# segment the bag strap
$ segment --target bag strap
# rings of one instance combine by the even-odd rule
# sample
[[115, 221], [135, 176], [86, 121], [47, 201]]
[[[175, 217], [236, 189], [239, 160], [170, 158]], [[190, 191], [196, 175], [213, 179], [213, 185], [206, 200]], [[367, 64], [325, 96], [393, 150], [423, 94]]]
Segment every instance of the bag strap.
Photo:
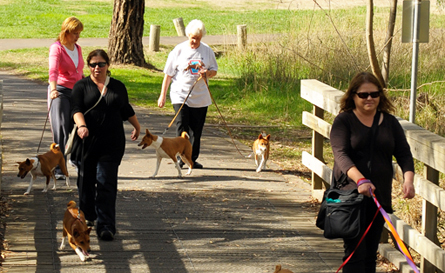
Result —
[[371, 161], [373, 156], [375, 139], [376, 135], [377, 135], [378, 127], [379, 119], [380, 121], [381, 112], [377, 111], [374, 117], [373, 122], [371, 129], [371, 138], [370, 151], [370, 155], [369, 160], [367, 164], [369, 170], [371, 173]]
[[96, 102], [94, 106], [93, 106], [84, 113], [84, 116], [95, 107], [98, 105], [104, 95], [103, 95], [108, 84], [110, 80], [110, 78], [111, 77], [107, 76], [105, 81], [104, 86], [102, 90], [101, 94], [98, 101]]

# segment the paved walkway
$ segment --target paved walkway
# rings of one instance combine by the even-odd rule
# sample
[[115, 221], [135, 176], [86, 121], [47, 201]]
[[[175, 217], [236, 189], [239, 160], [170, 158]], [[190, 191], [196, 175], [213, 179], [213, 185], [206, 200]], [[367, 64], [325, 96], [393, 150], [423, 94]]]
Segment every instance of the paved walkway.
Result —
[[[245, 159], [238, 154], [228, 138], [209, 127], [205, 129], [203, 137], [203, 151], [199, 161], [204, 164], [205, 169], [195, 170], [192, 175], [182, 179], [176, 178], [176, 171], [171, 163], [164, 159], [157, 178], [150, 179], [155, 163], [155, 152], [151, 147], [141, 150], [133, 141], [128, 141], [126, 152], [119, 173], [119, 190], [117, 204], [117, 235], [113, 242], [98, 241], [96, 236], [91, 237], [91, 259], [83, 264], [69, 247], [62, 251], [57, 249], [61, 239], [63, 214], [68, 200], [78, 200], [75, 184], [76, 176], [74, 169], [69, 168], [72, 186], [67, 187], [60, 181], [57, 190], [42, 193], [44, 178], [39, 178], [28, 196], [23, 195], [29, 183], [29, 176], [22, 180], [18, 178], [15, 163], [35, 155], [45, 120], [46, 110], [46, 86], [0, 72], [0, 80], [3, 80], [4, 110], [2, 129], [3, 166], [2, 194], [11, 201], [11, 210], [6, 220], [6, 239], [10, 247], [2, 267], [4, 272], [78, 272], [81, 265], [83, 272], [249, 272], [273, 272], [275, 264], [280, 264], [296, 272], [333, 272], [340, 262], [341, 252], [341, 243], [324, 239], [314, 224], [314, 210], [310, 208], [310, 185], [293, 176], [285, 177], [276, 172], [279, 168], [270, 162], [268, 171], [256, 173], [252, 159]], [[142, 127], [160, 134], [172, 118], [153, 111], [137, 107], [136, 111]], [[50, 129], [46, 128], [40, 152], [46, 151], [51, 142]], [[250, 148], [242, 146], [242, 150], [248, 155]], [[130, 125], [126, 124], [127, 136], [131, 131]], [[175, 130], [171, 128], [167, 134], [171, 137]]]

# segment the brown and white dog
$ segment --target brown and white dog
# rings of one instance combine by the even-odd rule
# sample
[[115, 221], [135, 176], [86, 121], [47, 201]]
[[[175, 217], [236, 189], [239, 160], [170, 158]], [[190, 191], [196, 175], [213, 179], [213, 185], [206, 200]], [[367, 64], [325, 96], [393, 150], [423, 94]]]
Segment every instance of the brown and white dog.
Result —
[[49, 151], [44, 154], [38, 155], [36, 157], [28, 158], [22, 162], [16, 162], [20, 165], [18, 167], [19, 171], [17, 176], [23, 179], [29, 172], [31, 176], [31, 180], [27, 191], [23, 194], [27, 195], [30, 193], [34, 179], [38, 176], [46, 176], [46, 184], [44, 187], [43, 192], [47, 191], [51, 176], [54, 181], [54, 185], [53, 189], [56, 190], [56, 179], [54, 174], [54, 170], [58, 164], [62, 172], [66, 177], [66, 184], [69, 188], [69, 177], [66, 166], [65, 160], [63, 155], [58, 144], [52, 143]]
[[[270, 146], [269, 142], [270, 138], [270, 134], [266, 136], [265, 133], [261, 133], [258, 137], [254, 142], [252, 148], [253, 152], [255, 156], [255, 163], [257, 167], [256, 172], [260, 172], [266, 168], [266, 164], [269, 157]], [[259, 164], [259, 159], [261, 156], [261, 161]]]
[[90, 234], [92, 227], [88, 228], [85, 219], [84, 213], [78, 208], [76, 208], [76, 201], [70, 201], [67, 205], [63, 220], [63, 233], [62, 242], [58, 250], [63, 250], [66, 244], [66, 238], [68, 235], [68, 241], [70, 245], [75, 251], [82, 261], [85, 261], [89, 255], [90, 249]]
[[187, 175], [191, 174], [193, 166], [192, 157], [192, 147], [187, 132], [182, 132], [181, 137], [169, 138], [163, 138], [163, 137], [151, 134], [147, 128], [146, 133], [142, 139], [138, 146], [142, 146], [142, 150], [143, 149], [149, 146], [153, 146], [156, 150], [157, 162], [155, 171], [151, 177], [155, 177], [157, 175], [162, 158], [171, 158], [173, 161], [178, 171], [178, 177], [182, 177], [181, 168], [177, 160], [177, 156], [180, 156], [183, 162], [187, 164], [189, 168]]
[[287, 269], [282, 269], [281, 265], [276, 265], [276, 269], [275, 269], [274, 273], [293, 273], [293, 272]]

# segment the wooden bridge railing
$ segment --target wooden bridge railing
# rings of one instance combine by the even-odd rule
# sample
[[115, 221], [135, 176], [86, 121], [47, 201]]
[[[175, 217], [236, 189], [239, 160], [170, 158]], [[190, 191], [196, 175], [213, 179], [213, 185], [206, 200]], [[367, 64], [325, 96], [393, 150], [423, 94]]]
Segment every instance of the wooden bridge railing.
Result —
[[[421, 255], [420, 273], [445, 272], [445, 251], [438, 246], [437, 231], [437, 213], [438, 209], [445, 211], [445, 190], [439, 186], [439, 173], [445, 173], [445, 139], [421, 127], [399, 118], [400, 123], [404, 130], [414, 158], [424, 163], [424, 175], [416, 174], [414, 180], [417, 195], [422, 196], [422, 225], [421, 232], [419, 232], [394, 215], [389, 216], [402, 240], [409, 246]], [[312, 154], [303, 152], [302, 163], [312, 171], [312, 188], [314, 197], [321, 201], [323, 190], [323, 184], [328, 186], [331, 180], [332, 170], [324, 163], [323, 154], [323, 143], [325, 138], [329, 139], [331, 124], [323, 120], [325, 111], [336, 116], [339, 112], [339, 102], [344, 92], [316, 80], [301, 80], [301, 97], [313, 104], [313, 113], [303, 112], [303, 124], [313, 130], [312, 145]], [[379, 252], [393, 263], [403, 272], [412, 272], [401, 253], [388, 244], [382, 243], [379, 248]], [[396, 174], [400, 174], [399, 168], [395, 162]], [[398, 175], [394, 175], [396, 180]]]

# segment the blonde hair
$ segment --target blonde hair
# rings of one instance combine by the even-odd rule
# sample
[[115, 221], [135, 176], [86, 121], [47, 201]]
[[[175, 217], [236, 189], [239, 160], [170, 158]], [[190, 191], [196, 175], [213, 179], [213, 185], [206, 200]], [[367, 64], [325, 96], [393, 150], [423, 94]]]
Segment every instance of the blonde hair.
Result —
[[190, 22], [189, 23], [186, 28], [186, 36], [188, 37], [191, 35], [196, 35], [205, 36], [206, 32], [205, 26], [204, 25], [202, 21], [197, 19], [195, 19]]
[[66, 36], [70, 33], [74, 32], [75, 31], [82, 31], [83, 29], [83, 25], [80, 20], [75, 17], [68, 17], [70, 18], [66, 18], [62, 24], [61, 28], [61, 32], [59, 33], [57, 41], [64, 45], [66, 44]]

